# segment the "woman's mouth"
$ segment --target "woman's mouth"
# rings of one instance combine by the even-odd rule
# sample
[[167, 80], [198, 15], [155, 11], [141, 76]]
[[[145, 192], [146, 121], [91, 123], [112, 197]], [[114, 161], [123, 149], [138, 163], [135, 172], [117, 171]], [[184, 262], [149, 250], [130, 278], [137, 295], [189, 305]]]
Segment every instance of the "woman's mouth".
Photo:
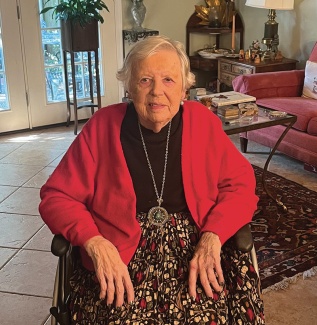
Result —
[[160, 109], [164, 107], [165, 107], [165, 105], [160, 103], [150, 103], [149, 106], [153, 109]]

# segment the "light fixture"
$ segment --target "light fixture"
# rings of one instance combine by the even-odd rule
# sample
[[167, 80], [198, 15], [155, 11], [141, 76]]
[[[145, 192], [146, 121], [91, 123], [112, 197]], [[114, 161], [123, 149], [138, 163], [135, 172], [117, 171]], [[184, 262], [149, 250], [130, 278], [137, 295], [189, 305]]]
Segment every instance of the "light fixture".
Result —
[[276, 16], [276, 10], [292, 10], [294, 7], [294, 0], [246, 0], [246, 6], [249, 6], [259, 8], [269, 9], [268, 17], [269, 19], [265, 24], [264, 36], [261, 42], [266, 45], [267, 49], [264, 55], [265, 58], [270, 58], [273, 52], [275, 55], [277, 52], [279, 43], [278, 28], [278, 24], [275, 20]]

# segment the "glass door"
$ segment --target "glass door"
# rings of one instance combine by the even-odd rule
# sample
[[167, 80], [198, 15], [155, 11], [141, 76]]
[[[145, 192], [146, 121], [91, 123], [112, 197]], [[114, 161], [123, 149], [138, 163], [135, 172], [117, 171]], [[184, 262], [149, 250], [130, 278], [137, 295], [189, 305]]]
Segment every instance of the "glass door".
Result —
[[[59, 23], [52, 19], [51, 13], [44, 16], [38, 14], [46, 0], [0, 0], [1, 20], [1, 33], [3, 44], [3, 64], [0, 50], [0, 113], [8, 114], [1, 114], [1, 122], [0, 132], [43, 126], [66, 122], [67, 114], [65, 90], [60, 31]], [[102, 106], [117, 102], [121, 99], [121, 88], [116, 79], [115, 74], [122, 61], [122, 35], [121, 0], [105, 0], [110, 12], [103, 12], [105, 23], [100, 25], [100, 67], [102, 98]], [[76, 58], [76, 82], [79, 98], [86, 98], [88, 94], [87, 85], [87, 53], [77, 53]], [[91, 116], [90, 109], [83, 108], [78, 111], [78, 119], [85, 119]], [[17, 92], [22, 99], [18, 102]], [[7, 86], [2, 91], [2, 84]], [[7, 108], [3, 108], [7, 100]]]
[[[45, 15], [39, 15], [39, 12], [42, 8], [46, 0], [18, 0], [20, 1], [26, 64], [27, 70], [31, 122], [33, 127], [66, 122], [67, 115], [63, 66], [63, 58], [61, 46], [60, 25], [52, 16], [51, 12]], [[102, 106], [119, 101], [119, 89], [115, 74], [118, 64], [118, 46], [112, 44], [118, 44], [116, 29], [122, 29], [120, 19], [119, 23], [116, 18], [118, 2], [117, 0], [107, 0], [106, 3], [109, 8], [109, 12], [102, 11], [105, 20], [104, 24], [100, 24], [100, 71], [102, 91]], [[76, 83], [79, 99], [88, 98], [88, 88], [87, 53], [77, 53], [76, 58]], [[82, 120], [91, 116], [90, 108], [83, 108], [78, 111], [78, 118]], [[30, 10], [30, 3], [32, 3], [31, 7], [36, 10]], [[71, 80], [70, 75], [67, 80]], [[55, 0], [50, 3], [58, 2]], [[69, 88], [72, 89], [71, 83]]]
[[0, 0], [0, 133], [15, 130], [30, 128], [29, 114], [27, 102], [27, 94], [26, 85], [24, 77], [24, 68], [22, 50], [20, 40], [20, 25], [17, 13], [17, 5], [15, 0]]

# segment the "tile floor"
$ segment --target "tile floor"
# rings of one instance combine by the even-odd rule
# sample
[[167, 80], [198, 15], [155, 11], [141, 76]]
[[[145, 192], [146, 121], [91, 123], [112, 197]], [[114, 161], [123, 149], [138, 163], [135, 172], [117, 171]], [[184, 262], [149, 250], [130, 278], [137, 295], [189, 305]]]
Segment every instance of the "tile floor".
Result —
[[39, 216], [38, 205], [40, 201], [39, 190], [57, 165], [74, 138], [72, 128], [61, 127], [43, 130], [0, 136], [0, 284], [0, 325], [35, 325], [50, 324], [49, 311], [57, 260], [50, 252], [50, 247], [52, 235]]
[[[52, 235], [41, 219], [38, 212], [39, 196], [39, 189], [57, 165], [74, 138], [72, 128], [61, 127], [0, 136], [0, 276], [0, 325], [45, 325], [50, 323], [49, 310], [57, 260], [50, 252], [50, 246]], [[303, 170], [302, 164], [278, 153], [273, 159], [270, 166], [270, 170], [302, 184], [317, 191], [317, 175]], [[266, 148], [251, 144], [250, 153], [246, 155], [251, 162], [259, 166], [263, 167], [268, 152]], [[238, 145], [238, 136], [232, 136], [232, 140]]]

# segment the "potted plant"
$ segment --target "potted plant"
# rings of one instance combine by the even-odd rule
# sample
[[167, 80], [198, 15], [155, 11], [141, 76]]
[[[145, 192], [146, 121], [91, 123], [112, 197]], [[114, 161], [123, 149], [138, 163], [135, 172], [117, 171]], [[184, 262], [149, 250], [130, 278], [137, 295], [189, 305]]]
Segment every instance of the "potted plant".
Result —
[[[52, 15], [56, 20], [60, 20], [61, 24], [62, 49], [69, 51], [91, 51], [96, 49], [99, 47], [98, 26], [98, 22], [102, 23], [105, 21], [99, 11], [104, 9], [110, 12], [103, 0], [61, 0], [57, 5], [44, 7], [39, 14], [44, 14], [52, 10]], [[53, 0], [47, 0], [45, 4], [46, 5]]]

